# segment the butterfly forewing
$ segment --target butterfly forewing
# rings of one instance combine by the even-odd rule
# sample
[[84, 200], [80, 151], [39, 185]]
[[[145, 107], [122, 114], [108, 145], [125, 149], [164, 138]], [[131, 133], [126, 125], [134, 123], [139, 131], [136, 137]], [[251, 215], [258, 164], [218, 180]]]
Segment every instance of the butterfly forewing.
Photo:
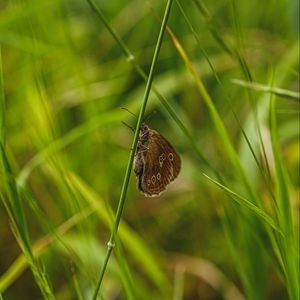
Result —
[[134, 170], [138, 180], [138, 188], [147, 196], [157, 196], [166, 189], [167, 185], [177, 177], [181, 168], [181, 161], [179, 156], [173, 147], [161, 134], [154, 130], [148, 129], [144, 134], [140, 136], [139, 142], [135, 159], [135, 166]]

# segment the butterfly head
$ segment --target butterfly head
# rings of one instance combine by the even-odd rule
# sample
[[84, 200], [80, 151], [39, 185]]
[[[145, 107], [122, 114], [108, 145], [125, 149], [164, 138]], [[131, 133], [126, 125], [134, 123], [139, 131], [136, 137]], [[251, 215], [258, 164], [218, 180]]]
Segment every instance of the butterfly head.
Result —
[[148, 125], [144, 123], [142, 123], [140, 129], [140, 135], [142, 135], [149, 131], [149, 129], [150, 129]]
[[149, 137], [149, 133], [150, 129], [149, 126], [144, 123], [143, 122], [140, 128], [139, 137], [139, 139], [143, 142], [147, 141]]

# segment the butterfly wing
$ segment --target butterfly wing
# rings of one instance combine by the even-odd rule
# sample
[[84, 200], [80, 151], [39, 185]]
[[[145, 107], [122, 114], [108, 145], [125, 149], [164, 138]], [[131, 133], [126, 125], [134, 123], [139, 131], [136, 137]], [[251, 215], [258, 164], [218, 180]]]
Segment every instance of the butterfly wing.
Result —
[[173, 147], [161, 134], [154, 130], [150, 130], [150, 133], [147, 145], [146, 146], [146, 151], [142, 151], [137, 155], [141, 155], [142, 162], [143, 168], [142, 173], [138, 179], [138, 186], [141, 191], [147, 196], [156, 196], [166, 189], [167, 185], [175, 179], [178, 175], [180, 171], [181, 167], [181, 161], [179, 156], [176, 151]]

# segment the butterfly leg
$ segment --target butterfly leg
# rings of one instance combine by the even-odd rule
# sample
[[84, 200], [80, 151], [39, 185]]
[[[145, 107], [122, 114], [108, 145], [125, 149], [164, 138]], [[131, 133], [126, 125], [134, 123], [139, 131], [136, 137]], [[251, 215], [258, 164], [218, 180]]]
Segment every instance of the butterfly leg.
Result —
[[150, 149], [144, 145], [141, 145], [137, 150], [137, 154], [140, 153], [146, 152]]

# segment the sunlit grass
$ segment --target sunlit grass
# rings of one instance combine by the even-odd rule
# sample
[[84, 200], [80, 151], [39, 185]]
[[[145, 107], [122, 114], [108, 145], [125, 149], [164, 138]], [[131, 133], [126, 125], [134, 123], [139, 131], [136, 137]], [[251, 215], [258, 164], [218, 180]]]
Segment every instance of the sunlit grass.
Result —
[[[299, 48], [292, 3], [247, 1], [212, 2], [197, 0], [188, 3], [174, 0], [145, 113], [157, 110], [148, 122], [172, 141], [182, 158], [183, 166], [180, 176], [161, 197], [148, 199], [138, 193], [134, 176], [127, 176], [127, 196], [120, 222], [115, 248], [105, 270], [98, 299], [235, 299], [299, 299], [299, 289], [299, 127]], [[125, 107], [138, 115], [166, 2], [114, 1], [108, 2], [94, 1], [94, 12], [86, 1], [74, 2], [25, 0], [0, 3], [0, 121], [1, 167], [0, 172], [1, 220], [0, 299], [92, 299], [106, 255], [106, 249], [113, 226], [133, 136], [120, 121], [125, 121], [134, 127], [136, 119], [119, 108]]]

